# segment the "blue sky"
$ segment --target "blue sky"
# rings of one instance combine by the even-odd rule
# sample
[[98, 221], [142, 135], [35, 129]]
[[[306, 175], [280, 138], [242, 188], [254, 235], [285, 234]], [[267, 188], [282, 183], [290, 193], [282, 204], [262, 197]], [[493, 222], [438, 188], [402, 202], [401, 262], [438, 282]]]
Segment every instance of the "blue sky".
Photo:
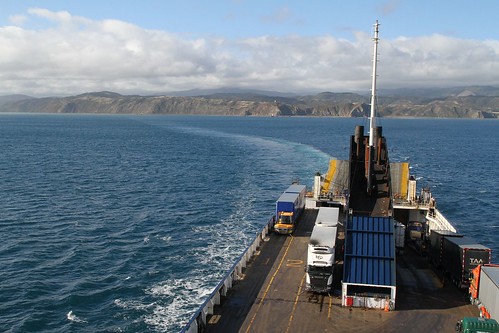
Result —
[[499, 1], [490, 0], [466, 1], [389, 0], [385, 1], [287, 1], [205, 0], [161, 1], [157, 0], [131, 1], [40, 1], [0, 1], [0, 74], [3, 84], [0, 88], [0, 94], [23, 93], [36, 95], [81, 93], [87, 91], [110, 90], [122, 93], [157, 93], [198, 88], [241, 87], [295, 92], [308, 91], [338, 91], [369, 90], [372, 25], [377, 18], [380, 22], [380, 72], [379, 86], [384, 88], [477, 85], [499, 85]]

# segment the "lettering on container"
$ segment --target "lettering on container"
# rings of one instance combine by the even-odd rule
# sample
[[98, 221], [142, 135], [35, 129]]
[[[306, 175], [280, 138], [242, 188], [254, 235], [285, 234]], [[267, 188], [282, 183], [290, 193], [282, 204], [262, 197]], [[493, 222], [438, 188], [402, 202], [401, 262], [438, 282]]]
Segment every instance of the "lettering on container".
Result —
[[483, 264], [483, 259], [471, 258], [470, 259], [470, 264], [474, 265], [478, 265]]

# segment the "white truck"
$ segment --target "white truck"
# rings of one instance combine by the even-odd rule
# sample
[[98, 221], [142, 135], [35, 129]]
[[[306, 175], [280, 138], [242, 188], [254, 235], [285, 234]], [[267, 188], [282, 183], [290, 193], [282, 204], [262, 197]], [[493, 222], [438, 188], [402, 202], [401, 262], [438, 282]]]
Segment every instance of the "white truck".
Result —
[[316, 293], [328, 293], [332, 287], [335, 258], [336, 242], [338, 225], [339, 209], [330, 207], [320, 207], [317, 217], [310, 239], [308, 246], [307, 264], [306, 271], [306, 289]]

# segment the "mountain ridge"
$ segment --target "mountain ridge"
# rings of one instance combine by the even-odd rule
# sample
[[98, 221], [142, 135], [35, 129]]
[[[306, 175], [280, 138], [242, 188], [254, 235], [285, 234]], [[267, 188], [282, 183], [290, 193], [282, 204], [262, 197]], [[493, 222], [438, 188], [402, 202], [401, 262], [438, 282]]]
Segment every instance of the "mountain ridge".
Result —
[[[33, 113], [98, 113], [121, 114], [183, 114], [261, 116], [313, 116], [358, 117], [368, 116], [370, 112], [370, 99], [368, 94], [345, 92], [323, 92], [313, 95], [298, 95], [257, 90], [229, 89], [216, 90], [212, 90], [210, 94], [203, 94], [201, 90], [190, 91], [201, 94], [192, 96], [153, 95], [154, 96], [126, 95], [108, 91], [89, 92], [73, 96], [36, 98], [24, 95], [14, 95], [0, 96], [0, 112]], [[433, 90], [425, 95], [425, 90], [416, 90], [412, 93], [403, 89], [382, 92], [377, 100], [377, 110], [380, 117], [430, 117], [453, 118], [499, 118], [499, 88], [484, 86], [471, 86]]]

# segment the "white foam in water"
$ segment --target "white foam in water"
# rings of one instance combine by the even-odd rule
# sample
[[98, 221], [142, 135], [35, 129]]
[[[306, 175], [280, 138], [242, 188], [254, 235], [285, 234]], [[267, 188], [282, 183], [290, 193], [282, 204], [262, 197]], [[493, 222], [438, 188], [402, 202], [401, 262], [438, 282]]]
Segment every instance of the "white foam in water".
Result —
[[174, 279], [165, 281], [160, 284], [154, 286], [145, 292], [162, 299], [166, 301], [161, 303], [157, 302], [153, 308], [152, 313], [147, 314], [144, 318], [144, 322], [159, 331], [164, 331], [168, 332], [172, 330], [181, 327], [187, 323], [196, 307], [195, 304], [201, 304], [205, 297], [211, 293], [211, 286], [202, 286], [200, 281], [187, 278], [185, 279]]
[[74, 322], [81, 323], [86, 323], [87, 321], [80, 318], [75, 315], [72, 310], [67, 313], [67, 319]]
[[[144, 322], [155, 330], [162, 331], [171, 331], [179, 328], [186, 324], [196, 310], [213, 290], [218, 282], [252, 239], [257, 227], [251, 222], [254, 220], [253, 191], [245, 191], [245, 193], [233, 193], [233, 197], [238, 199], [234, 204], [234, 211], [228, 216], [220, 220], [216, 227], [212, 225], [200, 226], [192, 226], [193, 238], [197, 236], [212, 240], [205, 246], [192, 250], [193, 260], [199, 263], [199, 269], [190, 272], [188, 276], [177, 279], [173, 278], [151, 287], [145, 292], [153, 296], [158, 300], [152, 312], [145, 315]], [[210, 267], [209, 272], [205, 268]]]
[[281, 150], [285, 154], [289, 153], [289, 149], [290, 145], [294, 150], [303, 150], [303, 148], [310, 151], [317, 156], [324, 159], [329, 160], [330, 156], [322, 151], [312, 146], [296, 142], [288, 141], [272, 138], [261, 137], [244, 134], [227, 133], [209, 129], [204, 129], [193, 127], [177, 127], [176, 130], [183, 132], [187, 132], [191, 135], [195, 135], [226, 138], [236, 139], [242, 142], [246, 145], [250, 144], [254, 147], [261, 150], [267, 151], [272, 155], [277, 153]]
[[114, 299], [114, 304], [120, 308], [126, 309], [141, 310], [146, 310], [151, 308], [155, 306], [157, 302], [155, 302], [148, 304], [144, 304], [139, 301], [129, 300], [131, 301], [124, 301], [120, 299]]
[[[205, 246], [192, 250], [193, 260], [199, 263], [199, 269], [189, 273], [189, 275], [181, 278], [173, 278], [151, 287], [145, 292], [155, 297], [157, 301], [151, 312], [143, 318], [146, 324], [159, 331], [171, 331], [179, 328], [186, 324], [194, 312], [212, 291], [216, 284], [229, 268], [237, 257], [252, 239], [250, 230], [255, 231], [256, 226], [252, 225], [253, 204], [254, 198], [251, 197], [253, 190], [242, 194], [235, 192], [233, 198], [239, 198], [234, 204], [234, 211], [228, 216], [222, 219], [216, 227], [212, 225], [200, 226], [192, 226], [193, 238], [197, 236], [207, 239], [213, 240]], [[210, 267], [210, 273], [206, 271], [206, 266]], [[234, 239], [243, 240], [235, 243]], [[239, 226], [234, 229], [234, 225]]]

